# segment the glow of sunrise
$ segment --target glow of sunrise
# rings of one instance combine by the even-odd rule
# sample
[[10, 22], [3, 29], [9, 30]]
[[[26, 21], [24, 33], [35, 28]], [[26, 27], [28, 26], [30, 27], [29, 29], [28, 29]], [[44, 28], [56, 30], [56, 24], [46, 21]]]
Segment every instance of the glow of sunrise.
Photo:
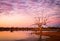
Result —
[[[0, 26], [4, 26], [4, 27], [8, 26], [8, 27], [12, 26], [16, 27], [16, 26], [20, 27], [21, 26], [28, 26], [34, 23], [34, 17], [39, 17], [37, 16], [42, 17], [42, 15], [48, 19], [47, 23], [48, 27], [50, 25], [51, 26], [59, 26], [60, 24], [60, 7], [59, 9], [60, 5], [60, 1], [58, 0], [53, 0], [55, 1], [49, 0], [44, 0], [46, 1], [42, 0], [0, 0]], [[54, 25], [52, 25], [52, 24], [53, 24]]]
[[[17, 27], [30, 25], [30, 24], [34, 22], [32, 21], [31, 17], [27, 16], [17, 15], [12, 15], [8, 16], [4, 15], [4, 17], [2, 16], [1, 15], [0, 20], [1, 18], [0, 23], [1, 28], [2, 26], [7, 27]], [[27, 19], [27, 17], [28, 17], [28, 18]], [[32, 22], [29, 22], [30, 21]]]

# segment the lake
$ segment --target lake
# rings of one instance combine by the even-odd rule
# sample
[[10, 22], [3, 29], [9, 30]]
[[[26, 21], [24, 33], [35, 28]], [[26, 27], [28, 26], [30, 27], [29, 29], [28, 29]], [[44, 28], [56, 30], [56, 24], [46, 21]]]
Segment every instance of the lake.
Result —
[[[30, 33], [33, 31], [16, 31], [12, 32], [8, 31], [4, 31], [0, 32], [0, 41], [38, 41], [39, 37], [38, 35], [32, 34]], [[49, 38], [48, 36], [42, 36], [42, 39]]]

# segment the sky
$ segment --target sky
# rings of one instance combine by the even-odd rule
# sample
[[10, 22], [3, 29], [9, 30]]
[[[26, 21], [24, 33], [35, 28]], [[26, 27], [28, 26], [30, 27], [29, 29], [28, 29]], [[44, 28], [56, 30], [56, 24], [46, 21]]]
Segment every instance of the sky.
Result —
[[[38, 17], [42, 18], [43, 16], [44, 20], [46, 17], [47, 21], [45, 22], [47, 22], [46, 26], [53, 26], [58, 27], [56, 26], [60, 27], [60, 0], [0, 0], [0, 27], [12, 27], [12, 26], [16, 27], [29, 26], [35, 23], [35, 17]], [[41, 21], [42, 21], [42, 20], [41, 19]]]

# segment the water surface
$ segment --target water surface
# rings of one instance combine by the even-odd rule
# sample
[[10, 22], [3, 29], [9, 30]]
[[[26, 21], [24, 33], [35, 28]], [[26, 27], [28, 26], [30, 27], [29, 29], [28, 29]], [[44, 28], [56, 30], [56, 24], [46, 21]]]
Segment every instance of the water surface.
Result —
[[[33, 31], [16, 31], [12, 32], [6, 31], [8, 32], [4, 31], [2, 32], [0, 32], [0, 41], [38, 41], [39, 37], [38, 35], [32, 34], [30, 33]], [[42, 39], [49, 38], [48, 36], [42, 36]]]

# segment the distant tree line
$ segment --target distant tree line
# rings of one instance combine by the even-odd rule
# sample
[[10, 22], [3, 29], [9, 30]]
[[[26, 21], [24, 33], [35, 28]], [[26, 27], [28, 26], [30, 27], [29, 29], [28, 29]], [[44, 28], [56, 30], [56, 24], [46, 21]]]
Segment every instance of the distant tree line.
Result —
[[[40, 28], [34, 27], [36, 28], [32, 27], [31, 28], [27, 27], [0, 27], [0, 31], [9, 31], [13, 32], [14, 31], [40, 31]], [[42, 26], [42, 31], [60, 31], [60, 28], [56, 27], [52, 27], [44, 28]]]

